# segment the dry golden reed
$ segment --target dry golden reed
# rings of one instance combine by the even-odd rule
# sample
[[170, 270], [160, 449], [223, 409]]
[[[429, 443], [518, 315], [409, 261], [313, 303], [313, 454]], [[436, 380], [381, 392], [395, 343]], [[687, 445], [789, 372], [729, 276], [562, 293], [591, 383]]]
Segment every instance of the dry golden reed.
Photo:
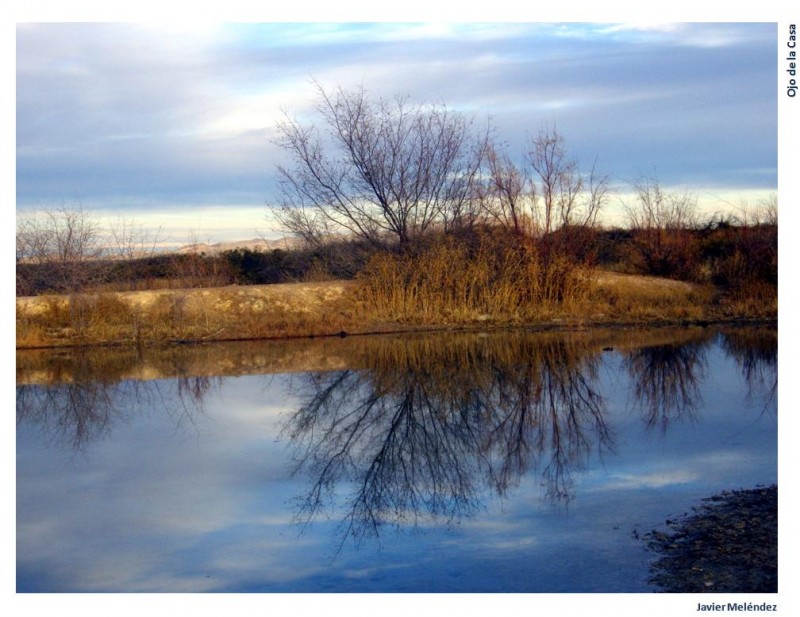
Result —
[[457, 240], [443, 239], [415, 253], [381, 253], [374, 256], [358, 276], [358, 297], [370, 316], [406, 323], [437, 323], [487, 321], [516, 321], [542, 318], [576, 308], [588, 295], [590, 286], [588, 272], [564, 255], [542, 260], [534, 248], [523, 244], [516, 246], [481, 237], [473, 248]]

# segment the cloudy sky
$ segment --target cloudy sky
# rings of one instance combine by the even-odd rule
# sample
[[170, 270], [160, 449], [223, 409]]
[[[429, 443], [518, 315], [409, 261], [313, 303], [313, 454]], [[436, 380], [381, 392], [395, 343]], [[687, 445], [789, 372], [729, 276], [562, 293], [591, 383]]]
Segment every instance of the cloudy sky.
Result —
[[573, 156], [587, 169], [594, 162], [614, 179], [617, 206], [638, 176], [656, 176], [664, 186], [693, 191], [706, 211], [725, 209], [745, 199], [753, 203], [777, 191], [779, 69], [775, 46], [781, 35], [777, 23], [449, 23], [445, 22], [393, 23], [214, 23], [182, 27], [177, 20], [171, 25], [120, 23], [18, 23], [16, 29], [16, 213], [77, 203], [108, 220], [121, 215], [157, 228], [177, 242], [243, 239], [270, 232], [265, 216], [268, 204], [277, 203], [276, 166], [286, 158], [274, 144], [275, 125], [285, 113], [308, 119], [316, 99], [312, 79], [327, 88], [362, 86], [377, 98], [405, 94], [414, 99], [444, 103], [483, 122], [489, 117], [512, 154], [522, 154], [526, 139], [547, 123], [556, 124]]

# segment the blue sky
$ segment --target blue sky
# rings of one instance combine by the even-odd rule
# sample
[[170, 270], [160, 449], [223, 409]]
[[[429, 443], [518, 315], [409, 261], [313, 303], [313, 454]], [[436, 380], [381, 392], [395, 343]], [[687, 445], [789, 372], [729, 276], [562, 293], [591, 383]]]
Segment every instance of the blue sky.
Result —
[[482, 122], [489, 117], [512, 154], [521, 154], [526, 140], [546, 123], [555, 124], [584, 169], [596, 159], [599, 169], [611, 175], [616, 188], [610, 217], [638, 175], [656, 175], [664, 186], [694, 192], [705, 210], [722, 210], [744, 199], [753, 203], [777, 191], [779, 65], [775, 49], [781, 34], [777, 23], [539, 23], [535, 22], [273, 23], [227, 23], [220, 21], [188, 26], [175, 23], [18, 23], [16, 27], [16, 204], [18, 213], [77, 202], [102, 217], [129, 216], [148, 226], [158, 226], [179, 243], [192, 236], [205, 241], [244, 239], [271, 231], [264, 212], [279, 199], [275, 172], [284, 155], [272, 142], [275, 124], [285, 112], [306, 119], [316, 98], [312, 78], [326, 88], [363, 86], [375, 96], [409, 95], [412, 99], [446, 103]]

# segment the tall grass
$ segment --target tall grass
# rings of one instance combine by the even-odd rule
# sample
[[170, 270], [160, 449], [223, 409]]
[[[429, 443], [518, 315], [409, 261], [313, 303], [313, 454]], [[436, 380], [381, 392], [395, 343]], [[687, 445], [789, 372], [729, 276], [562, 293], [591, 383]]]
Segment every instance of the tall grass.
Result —
[[358, 298], [371, 316], [402, 322], [427, 323], [483, 321], [488, 319], [515, 320], [540, 318], [577, 308], [588, 295], [590, 282], [587, 271], [565, 255], [552, 256], [546, 260], [542, 259], [533, 244], [527, 242], [513, 243], [484, 233], [471, 242], [448, 237], [441, 237], [419, 249], [400, 253], [380, 253], [373, 256], [358, 276]]
[[717, 295], [713, 287], [650, 277], [623, 275], [605, 272], [597, 275], [597, 283], [587, 304], [590, 313], [604, 315], [619, 321], [637, 322], [694, 321], [710, 319], [714, 317], [713, 310]]

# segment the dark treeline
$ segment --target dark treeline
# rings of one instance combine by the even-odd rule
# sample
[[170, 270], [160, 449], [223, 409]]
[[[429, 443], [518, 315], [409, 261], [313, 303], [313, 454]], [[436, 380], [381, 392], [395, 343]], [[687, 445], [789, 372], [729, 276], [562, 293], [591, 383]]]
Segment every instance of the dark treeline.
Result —
[[[241, 248], [216, 253], [160, 254], [128, 259], [93, 259], [70, 265], [70, 270], [79, 269], [79, 274], [66, 273], [53, 262], [17, 262], [17, 295], [33, 295], [98, 290], [118, 291], [228, 285], [268, 284], [320, 280], [353, 279], [376, 254], [386, 254], [360, 240], [340, 240], [321, 247], [264, 250]], [[731, 220], [715, 220], [698, 227], [663, 230], [658, 236], [651, 230], [625, 228], [580, 230], [560, 230], [552, 234], [552, 244], [575, 249], [569, 253], [584, 264], [631, 274], [645, 274], [714, 285], [731, 290], [777, 287], [777, 223], [763, 223], [747, 225]], [[447, 235], [433, 235], [414, 246], [417, 252], [443, 241]], [[491, 233], [497, 246], [519, 242], [496, 231]], [[467, 248], [476, 246], [477, 233], [456, 236]]]
[[209, 287], [229, 285], [257, 285], [333, 279], [352, 279], [368, 259], [370, 251], [363, 243], [342, 241], [322, 248], [302, 247], [290, 250], [280, 249], [265, 250], [238, 248], [212, 254], [203, 252], [155, 254], [143, 257], [109, 259], [100, 257], [66, 265], [59, 264], [49, 260], [17, 262], [17, 296], [94, 291], [123, 291]]

